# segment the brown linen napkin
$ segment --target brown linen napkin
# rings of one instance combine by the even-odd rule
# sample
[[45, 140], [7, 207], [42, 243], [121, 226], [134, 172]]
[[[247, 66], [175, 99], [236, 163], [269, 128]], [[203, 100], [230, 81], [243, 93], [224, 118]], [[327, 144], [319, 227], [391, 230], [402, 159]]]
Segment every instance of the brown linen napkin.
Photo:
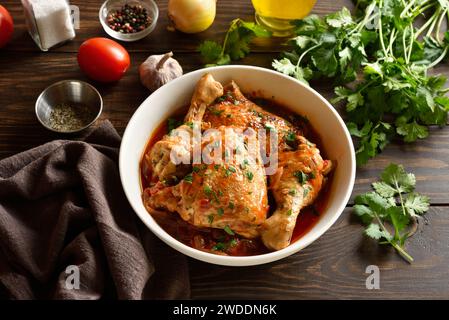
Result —
[[[130, 299], [160, 299], [189, 298], [190, 292], [187, 259], [161, 242], [140, 222], [130, 206], [122, 190], [117, 164], [120, 138], [110, 122], [105, 121], [82, 141], [58, 140], [0, 161], [0, 297], [15, 299], [92, 299], [107, 298]], [[71, 289], [66, 284], [67, 276], [74, 274], [70, 266], [78, 266], [80, 274], [80, 289]], [[69, 279], [69, 283], [76, 283]]]

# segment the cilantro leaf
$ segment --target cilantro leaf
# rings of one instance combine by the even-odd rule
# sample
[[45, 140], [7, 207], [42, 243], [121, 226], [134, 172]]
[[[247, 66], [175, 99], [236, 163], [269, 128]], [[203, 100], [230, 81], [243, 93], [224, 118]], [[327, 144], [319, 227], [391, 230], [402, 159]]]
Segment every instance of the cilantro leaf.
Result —
[[206, 63], [212, 63], [218, 61], [222, 56], [222, 46], [216, 42], [214, 41], [207, 40], [200, 44], [197, 50], [199, 51], [203, 58]]
[[235, 234], [231, 228], [230, 229], [229, 225], [227, 225], [224, 227], [224, 231], [228, 234], [232, 236], [235, 235]]
[[388, 184], [384, 182], [374, 182], [372, 185], [376, 192], [383, 197], [386, 198], [392, 197], [396, 195], [397, 194], [397, 190]]
[[345, 6], [342, 10], [327, 16], [326, 19], [327, 24], [335, 28], [339, 28], [353, 24], [353, 21], [352, 16], [350, 12]]
[[354, 208], [354, 213], [361, 219], [364, 224], [370, 224], [375, 217], [375, 216], [373, 212], [369, 206], [363, 205], [354, 205], [353, 210]]
[[417, 140], [418, 138], [421, 139], [428, 137], [429, 133], [427, 127], [420, 125], [415, 121], [411, 123], [407, 123], [399, 125], [396, 130], [398, 134], [404, 136], [404, 141], [407, 142], [412, 142]]
[[429, 202], [429, 198], [426, 196], [421, 195], [416, 193], [410, 193], [407, 197], [404, 204], [405, 207], [410, 216], [421, 215], [428, 211], [430, 203]]
[[290, 60], [286, 58], [282, 58], [284, 59], [278, 60], [275, 59], [272, 64], [273, 68], [278, 71], [284, 74], [289, 75], [293, 75], [296, 71], [296, 65], [292, 64]]
[[398, 192], [410, 192], [414, 190], [416, 183], [416, 179], [414, 174], [410, 173], [406, 173], [403, 165], [391, 164], [385, 168], [381, 175], [382, 180], [387, 183], [396, 188]]
[[391, 240], [392, 238], [391, 234], [389, 232], [385, 230], [381, 230], [378, 224], [375, 223], [371, 223], [365, 230], [365, 234], [369, 237], [378, 240], [384, 238], [387, 240]]
[[226, 34], [225, 39], [222, 45], [214, 41], [207, 40], [200, 44], [197, 50], [198, 50], [207, 66], [224, 65], [231, 63], [232, 60], [238, 60], [245, 57], [250, 51], [250, 42], [256, 37], [271, 37], [271, 32], [260, 26], [252, 22], [247, 22], [240, 19], [236, 19], [231, 22], [229, 29]]

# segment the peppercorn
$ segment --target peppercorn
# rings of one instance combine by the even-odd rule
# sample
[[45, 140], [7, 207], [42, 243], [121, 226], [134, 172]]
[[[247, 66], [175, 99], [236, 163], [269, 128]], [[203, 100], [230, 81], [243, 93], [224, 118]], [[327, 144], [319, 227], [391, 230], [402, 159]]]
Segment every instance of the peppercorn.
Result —
[[119, 9], [109, 13], [106, 20], [110, 28], [115, 31], [126, 34], [139, 32], [144, 30], [150, 26], [152, 22], [152, 17], [149, 16], [146, 8], [144, 8], [140, 5], [132, 5], [126, 4]]

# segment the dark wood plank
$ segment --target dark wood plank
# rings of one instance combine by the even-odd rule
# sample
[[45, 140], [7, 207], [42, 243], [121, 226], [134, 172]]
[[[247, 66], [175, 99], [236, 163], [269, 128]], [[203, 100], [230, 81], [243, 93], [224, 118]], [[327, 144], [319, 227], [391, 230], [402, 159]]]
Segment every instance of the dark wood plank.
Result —
[[[171, 50], [177, 52], [190, 52], [195, 51], [199, 43], [206, 39], [221, 40], [231, 21], [238, 17], [248, 20], [253, 20], [254, 10], [250, 0], [243, 1], [223, 0], [218, 1], [216, 19], [211, 28], [199, 34], [189, 35], [178, 32], [168, 32], [167, 27], [169, 23], [167, 16], [167, 0], [162, 1], [156, 0], [160, 11], [160, 17], [156, 28], [149, 37], [135, 43], [123, 43], [129, 51], [152, 52], [165, 52]], [[92, 37], [107, 36], [99, 22], [98, 13], [103, 1], [97, 0], [70, 0], [71, 4], [79, 6], [81, 16], [79, 29], [75, 40], [55, 50], [59, 52], [77, 52], [80, 44], [85, 40]], [[6, 0], [1, 3], [10, 10], [15, 22], [16, 29], [13, 42], [8, 46], [6, 50], [17, 51], [36, 51], [36, 47], [27, 33], [21, 6], [18, 0]], [[314, 13], [325, 14], [339, 9], [344, 5], [352, 8], [352, 0], [337, 0], [333, 1], [318, 1]], [[254, 46], [254, 51], [271, 52], [278, 52], [285, 41], [283, 38], [268, 42], [262, 42]]]
[[[192, 279], [192, 294], [195, 299], [370, 299], [449, 299], [449, 222], [448, 218], [449, 206], [431, 209], [419, 226], [418, 231], [410, 240], [407, 247], [408, 252], [416, 259], [412, 266], [400, 258], [392, 249], [380, 246], [362, 235], [362, 226], [351, 216], [349, 208], [333, 227], [319, 239], [301, 252], [280, 261], [262, 266], [239, 268], [213, 266], [192, 260], [190, 264]], [[367, 290], [365, 282], [368, 275], [365, 271], [368, 265], [377, 265], [380, 270], [380, 290]]]

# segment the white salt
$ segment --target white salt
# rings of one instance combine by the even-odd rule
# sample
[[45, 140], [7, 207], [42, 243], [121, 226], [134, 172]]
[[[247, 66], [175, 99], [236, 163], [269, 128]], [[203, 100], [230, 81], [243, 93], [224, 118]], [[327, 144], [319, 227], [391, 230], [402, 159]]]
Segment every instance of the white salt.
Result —
[[71, 16], [70, 7], [66, 0], [27, 0], [34, 15], [36, 27], [39, 34], [41, 47], [43, 50], [47, 50], [65, 41], [73, 39], [75, 36], [75, 32]]

